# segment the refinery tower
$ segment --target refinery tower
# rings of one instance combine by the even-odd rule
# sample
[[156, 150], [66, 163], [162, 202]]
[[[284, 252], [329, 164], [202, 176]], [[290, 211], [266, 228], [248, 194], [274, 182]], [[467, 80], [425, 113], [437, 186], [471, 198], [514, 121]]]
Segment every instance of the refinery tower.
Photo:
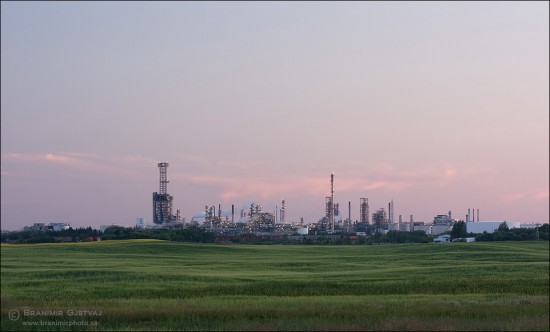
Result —
[[161, 224], [177, 220], [177, 217], [172, 214], [172, 205], [173, 197], [167, 193], [167, 183], [169, 182], [167, 179], [167, 172], [168, 162], [157, 163], [160, 171], [160, 179], [159, 192], [153, 192], [153, 220], [154, 224]]

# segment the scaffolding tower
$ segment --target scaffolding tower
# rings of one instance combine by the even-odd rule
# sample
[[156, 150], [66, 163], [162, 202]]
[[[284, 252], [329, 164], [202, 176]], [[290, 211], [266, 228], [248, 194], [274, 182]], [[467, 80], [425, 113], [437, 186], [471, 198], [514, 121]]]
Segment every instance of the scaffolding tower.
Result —
[[153, 222], [156, 224], [161, 224], [173, 221], [178, 218], [172, 214], [172, 205], [173, 197], [167, 193], [167, 183], [170, 183], [167, 179], [167, 172], [168, 162], [162, 162], [158, 164], [160, 173], [159, 192], [153, 192]]

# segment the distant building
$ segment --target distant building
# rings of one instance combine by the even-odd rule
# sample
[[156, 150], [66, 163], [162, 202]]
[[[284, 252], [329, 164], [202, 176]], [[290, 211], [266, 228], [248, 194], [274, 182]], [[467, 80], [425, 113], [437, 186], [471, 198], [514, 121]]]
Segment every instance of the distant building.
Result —
[[448, 215], [437, 215], [433, 220], [433, 225], [440, 225], [451, 226], [454, 224], [454, 220]]
[[452, 225], [435, 225], [431, 226], [431, 234], [434, 235], [438, 235], [442, 233], [448, 232], [452, 230]]
[[[158, 164], [160, 173], [159, 192], [153, 192], [153, 223], [160, 225], [168, 223], [167, 227], [172, 227], [170, 223], [176, 222], [180, 222], [181, 220], [179, 209], [175, 215], [173, 213], [173, 196], [169, 195], [167, 191], [167, 183], [170, 183], [167, 179], [167, 167], [169, 166], [168, 162], [162, 162]], [[179, 225], [176, 227], [180, 227]]]
[[467, 229], [467, 233], [479, 234], [484, 232], [491, 233], [495, 232], [503, 222], [506, 222], [508, 229], [516, 228], [520, 228], [520, 223], [512, 221], [479, 221], [481, 222], [467, 222], [466, 225]]
[[525, 223], [520, 225], [521, 228], [528, 228], [532, 229], [542, 226], [542, 224], [540, 223]]
[[447, 234], [443, 235], [441, 235], [433, 239], [433, 242], [436, 243], [447, 243], [451, 241], [451, 236]]
[[387, 230], [388, 225], [388, 221], [386, 216], [386, 212], [383, 207], [376, 212], [372, 214], [372, 222], [374, 226], [377, 231], [382, 230], [382, 229]]
[[297, 230], [298, 234], [303, 235], [308, 235], [308, 226], [303, 226], [305, 227], [299, 228]]
[[27, 226], [23, 228], [23, 230], [28, 231], [38, 231], [42, 232], [51, 231], [59, 231], [66, 230], [70, 228], [70, 225], [65, 223], [57, 223], [53, 222], [48, 224], [44, 223], [35, 223], [31, 226]]
[[46, 223], [33, 223], [33, 225], [29, 227], [30, 226], [25, 227], [24, 230], [35, 231], [45, 231], [47, 230], [47, 226]]
[[419, 222], [415, 222], [414, 229], [414, 231], [422, 231], [426, 233], [428, 235], [432, 235], [432, 226], [430, 225], [419, 224]]
[[68, 224], [64, 223], [51, 223], [50, 222], [49, 227], [52, 231], [60, 231], [69, 229], [70, 226]]
[[400, 225], [399, 223], [395, 223], [393, 224], [388, 224], [388, 231], [399, 231], [401, 230]]
[[145, 228], [145, 223], [144, 218], [136, 218], [136, 227], [139, 228]]

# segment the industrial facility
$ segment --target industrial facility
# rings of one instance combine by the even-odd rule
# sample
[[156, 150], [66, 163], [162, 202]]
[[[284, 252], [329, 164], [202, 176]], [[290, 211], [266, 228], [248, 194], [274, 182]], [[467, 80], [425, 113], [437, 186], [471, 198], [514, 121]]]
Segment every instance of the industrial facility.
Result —
[[[459, 238], [467, 243], [475, 233], [482, 237], [490, 233], [506, 231], [516, 228], [529, 228], [538, 230], [540, 223], [522, 224], [518, 222], [501, 220], [493, 221], [480, 220], [480, 209], [469, 208], [464, 219], [458, 220], [452, 217], [452, 211], [434, 216], [432, 222], [416, 221], [412, 213], [405, 222], [402, 214], [398, 214], [398, 221], [395, 220], [395, 204], [393, 198], [382, 207], [378, 206], [371, 215], [370, 211], [371, 201], [366, 197], [360, 197], [358, 203], [358, 220], [351, 220], [352, 202], [348, 201], [347, 218], [335, 196], [335, 174], [331, 173], [327, 187], [329, 195], [324, 195], [324, 208], [320, 198], [318, 207], [313, 207], [322, 217], [315, 221], [305, 221], [303, 216], [299, 221], [288, 220], [286, 200], [281, 198], [280, 205], [265, 210], [258, 202], [249, 202], [243, 205], [236, 212], [235, 204], [231, 204], [231, 209], [222, 209], [222, 204], [205, 204], [203, 210], [193, 216], [189, 223], [181, 215], [180, 210], [173, 211], [174, 197], [168, 193], [168, 162], [164, 161], [157, 164], [159, 171], [159, 190], [152, 193], [152, 223], [148, 223], [141, 216], [135, 219], [134, 229], [180, 229], [195, 227], [214, 234], [221, 242], [245, 239], [266, 239], [270, 241], [281, 239], [296, 241], [328, 240], [335, 242], [336, 237], [342, 240], [373, 241], [380, 235], [387, 234], [388, 238], [415, 238], [422, 233], [406, 234], [399, 234], [395, 232], [421, 232], [434, 237], [434, 242], [444, 243], [451, 241], [448, 235], [456, 230], [452, 228], [461, 222], [460, 227], [455, 229], [464, 231], [471, 237]], [[40, 232], [53, 232], [71, 230], [68, 223], [49, 223], [41, 222], [25, 227], [23, 231]], [[114, 226], [127, 228], [117, 223], [99, 226], [102, 232]]]
[[[420, 221], [415, 222], [411, 213], [408, 222], [403, 221], [403, 216], [399, 215], [397, 223], [394, 218], [394, 200], [387, 203], [387, 210], [382, 206], [370, 215], [369, 197], [359, 197], [359, 220], [351, 221], [351, 201], [348, 201], [347, 219], [343, 215], [339, 203], [335, 201], [335, 173], [330, 173], [330, 195], [325, 196], [324, 212], [322, 217], [317, 221], [304, 224], [303, 218], [298, 222], [289, 222], [286, 217], [286, 210], [285, 199], [281, 200], [280, 208], [276, 207], [274, 211], [262, 211], [262, 205], [252, 202], [249, 206], [241, 208], [237, 218], [235, 214], [235, 205], [231, 204], [231, 211], [223, 211], [221, 204], [216, 205], [206, 204], [202, 213], [193, 217], [189, 223], [181, 217], [180, 210], [173, 214], [173, 196], [168, 193], [167, 187], [168, 181], [167, 170], [169, 163], [165, 161], [158, 163], [159, 173], [159, 192], [153, 192], [153, 225], [146, 225], [142, 217], [136, 220], [136, 227], [143, 228], [173, 228], [200, 227], [212, 232], [229, 235], [245, 234], [260, 235], [272, 234], [293, 235], [373, 234], [378, 232], [383, 233], [390, 231], [421, 231], [431, 235], [437, 235], [450, 232], [453, 226], [458, 220], [452, 218], [451, 210], [446, 214], [436, 215], [431, 223], [427, 223]], [[469, 209], [465, 219], [468, 231], [473, 233], [492, 232], [497, 229], [501, 222], [484, 222], [479, 220], [479, 209]], [[519, 223], [507, 222], [512, 227], [519, 227]]]
[[154, 225], [173, 227], [183, 226], [179, 210], [178, 209], [176, 215], [173, 214], [173, 198], [167, 191], [167, 185], [169, 182], [167, 178], [167, 169], [169, 165], [168, 162], [162, 162], [158, 164], [160, 173], [159, 188], [159, 192], [153, 192], [153, 221]]

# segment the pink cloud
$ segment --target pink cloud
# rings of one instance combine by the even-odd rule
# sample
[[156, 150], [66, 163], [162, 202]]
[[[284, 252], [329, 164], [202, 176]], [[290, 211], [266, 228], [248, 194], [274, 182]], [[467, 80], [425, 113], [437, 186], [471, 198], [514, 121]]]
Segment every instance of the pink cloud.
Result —
[[[192, 174], [171, 174], [170, 178], [189, 182], [197, 185], [216, 186], [221, 199], [225, 202], [253, 197], [260, 199], [279, 198], [289, 195], [298, 194], [311, 195], [323, 197], [330, 194], [330, 171], [322, 174], [319, 170], [315, 170], [309, 174], [284, 174], [279, 170], [262, 169], [264, 173], [270, 173], [270, 177], [254, 172], [243, 173], [238, 170], [251, 165], [246, 163], [217, 162], [211, 164], [209, 170], [201, 169]], [[388, 164], [379, 163], [374, 165], [365, 165], [361, 168], [342, 167], [345, 171], [335, 172], [335, 191], [339, 193], [352, 190], [368, 192], [378, 190], [394, 193], [402, 192], [412, 187], [421, 185], [436, 186], [446, 186], [457, 181], [485, 173], [479, 169], [471, 168], [462, 169], [451, 164], [431, 165], [416, 169], [400, 169]]]
[[75, 169], [86, 172], [112, 172], [116, 169], [107, 166], [91, 159], [91, 157], [80, 154], [59, 154], [47, 153], [44, 158], [48, 161], [54, 163], [63, 165]]
[[549, 195], [549, 188], [535, 188], [533, 189], [510, 193], [501, 194], [499, 198], [503, 202], [507, 204], [517, 203], [518, 201], [525, 200], [537, 201], [538, 202], [548, 201]]
[[31, 154], [23, 154], [15, 153], [3, 154], [3, 157], [10, 161], [29, 164], [40, 165], [49, 164], [67, 167], [83, 172], [106, 173], [121, 175], [135, 175], [135, 173], [130, 171], [126, 168], [115, 165], [118, 160], [108, 160], [95, 154], [91, 154], [74, 152], [65, 152], [61, 153]]
[[534, 191], [533, 196], [535, 200], [540, 201], [548, 201], [550, 195], [549, 194], [549, 189], [547, 188], [541, 188], [543, 189], [538, 189]]

